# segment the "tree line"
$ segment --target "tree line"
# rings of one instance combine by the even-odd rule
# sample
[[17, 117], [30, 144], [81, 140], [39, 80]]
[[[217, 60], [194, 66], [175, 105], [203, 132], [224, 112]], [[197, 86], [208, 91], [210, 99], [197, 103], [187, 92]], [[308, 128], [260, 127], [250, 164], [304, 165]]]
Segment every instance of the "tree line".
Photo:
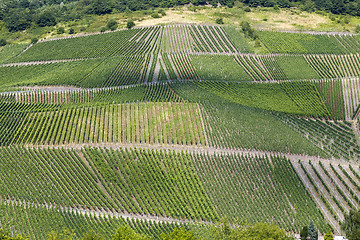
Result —
[[[35, 26], [43, 27], [46, 26], [54, 26], [59, 22], [80, 19], [89, 14], [99, 15], [108, 14], [112, 12], [127, 12], [143, 10], [147, 10], [158, 7], [163, 8], [168, 8], [187, 4], [191, 4], [196, 6], [210, 4], [216, 8], [219, 4], [231, 8], [235, 5], [235, 0], [77, 0], [3, 0], [0, 3], [0, 18], [10, 32], [20, 31]], [[268, 7], [278, 7], [282, 8], [297, 7], [307, 11], [322, 10], [338, 14], [347, 14], [356, 16], [360, 16], [360, 0], [239, 0], [246, 6], [255, 7], [259, 6]]]

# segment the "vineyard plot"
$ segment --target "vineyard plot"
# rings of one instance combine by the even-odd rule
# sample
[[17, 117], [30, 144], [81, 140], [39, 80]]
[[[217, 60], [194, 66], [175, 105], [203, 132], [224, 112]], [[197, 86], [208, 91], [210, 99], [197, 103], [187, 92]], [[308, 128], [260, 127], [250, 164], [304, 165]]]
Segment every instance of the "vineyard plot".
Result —
[[190, 55], [178, 54], [168, 54], [168, 61], [169, 59], [171, 65], [174, 70], [176, 75], [179, 80], [197, 80], [200, 78], [191, 63], [191, 59]]
[[[183, 101], [171, 88], [168, 83], [159, 83], [155, 84], [148, 84], [129, 86], [96, 89], [77, 89], [66, 91], [46, 91], [48, 90], [40, 91], [17, 92], [0, 95], [0, 102], [4, 104], [25, 103], [24, 108], [30, 111], [32, 106], [30, 103], [37, 103], [53, 105], [57, 107], [72, 107], [82, 105], [82, 106], [116, 103], [143, 102], [178, 102]], [[8, 110], [12, 111], [17, 108], [14, 106], [9, 106]]]
[[240, 28], [236, 28], [232, 26], [225, 26], [221, 28], [228, 37], [228, 39], [233, 45], [236, 50], [235, 52], [242, 53], [251, 53], [252, 51], [241, 29]]
[[329, 111], [332, 118], [338, 120], [344, 120], [345, 118], [345, 109], [343, 91], [342, 80], [322, 80], [318, 81], [315, 81], [314, 83], [318, 90], [318, 91], [326, 106]]
[[234, 154], [224, 154], [211, 156], [194, 154], [192, 157], [195, 163], [196, 169], [206, 189], [220, 216], [227, 216], [232, 219], [245, 219], [251, 223], [259, 221], [272, 222], [281, 226], [289, 231], [298, 231], [302, 226], [307, 224], [310, 218], [314, 220], [321, 231], [327, 231], [327, 225], [313, 201], [293, 169], [291, 164], [287, 159], [274, 156], [253, 156]]
[[194, 48], [196, 52], [220, 53], [233, 53], [237, 52], [237, 51], [232, 42], [228, 37], [222, 27], [216, 26], [191, 25], [188, 26], [191, 38], [194, 44]]
[[342, 82], [343, 95], [344, 99], [345, 109], [345, 118], [348, 120], [355, 118], [356, 118], [356, 114], [358, 117], [359, 115], [360, 108], [359, 110], [360, 102], [360, 79], [358, 78], [352, 78], [348, 79], [343, 79]]
[[[0, 86], [3, 87], [19, 86], [38, 85], [68, 85], [83, 86], [82, 83], [83, 79], [87, 77], [91, 73], [93, 69], [98, 68], [103, 68], [102, 59], [95, 59], [93, 60], [86, 60], [58, 63], [40, 64], [24, 66], [18, 66], [0, 67]], [[98, 76], [93, 75], [92, 78], [102, 78], [103, 76], [96, 75]], [[88, 87], [87, 83], [85, 87]]]
[[[196, 82], [197, 85], [202, 88], [229, 101], [234, 102], [246, 106], [275, 111], [290, 113], [300, 115], [308, 113], [305, 111], [289, 97], [292, 97], [284, 90], [280, 84], [276, 83], [268, 83], [264, 84], [256, 83], [234, 83], [202, 81], [200, 82]], [[306, 99], [304, 98], [302, 104], [307, 103]]]
[[360, 147], [357, 142], [355, 135], [352, 128], [351, 123], [347, 122], [335, 121], [333, 122], [328, 120], [324, 121], [316, 119], [307, 119], [288, 116], [283, 115], [279, 115], [279, 118], [283, 120], [287, 124], [292, 127], [297, 131], [302, 134], [320, 148], [327, 152], [335, 158], [339, 159], [339, 158], [347, 160], [360, 160]]
[[281, 56], [276, 56], [272, 57], [275, 58], [277, 63], [282, 70], [285, 75], [287, 80], [299, 80], [297, 79], [303, 80], [318, 79], [320, 78], [315, 70], [310, 65], [306, 60], [304, 56], [298, 55], [287, 55], [283, 56], [279, 55]]
[[219, 218], [203, 187], [191, 161], [189, 154], [181, 152], [170, 152], [147, 150], [122, 149], [118, 150], [91, 148], [76, 150], [52, 149], [29, 149], [13, 147], [9, 148], [0, 148], [1, 168], [5, 170], [0, 177], [3, 183], [0, 187], [2, 195], [10, 199], [15, 199], [28, 202], [86, 209], [105, 210], [115, 212], [140, 214], [145, 215], [215, 221]]
[[228, 81], [240, 82], [243, 81], [251, 81], [253, 80], [247, 72], [247, 70], [240, 65], [236, 63], [236, 62], [233, 56], [219, 55], [209, 55], [211, 56], [203, 55], [196, 55], [191, 57], [191, 62], [195, 69], [201, 80]]
[[360, 76], [360, 71], [359, 67], [360, 63], [360, 56], [357, 52], [357, 54], [345, 55], [303, 55], [307, 61], [311, 66], [318, 74], [322, 78], [351, 78]]
[[294, 82], [284, 82], [280, 83], [280, 84], [284, 90], [288, 95], [296, 104], [298, 106], [302, 109], [306, 116], [315, 117], [320, 118], [329, 117], [330, 113], [327, 108], [322, 99], [314, 83], [310, 81], [298, 81]]
[[4, 230], [25, 236], [29, 235], [31, 240], [48, 240], [48, 235], [53, 231], [58, 232], [64, 229], [70, 229], [74, 230], [75, 237], [79, 238], [89, 231], [94, 231], [106, 239], [110, 239], [119, 226], [128, 225], [138, 233], [145, 234], [152, 237], [157, 240], [161, 239], [161, 233], [171, 233], [175, 227], [181, 227], [189, 230], [193, 227], [189, 224], [182, 224], [150, 221], [126, 218], [115, 215], [106, 216], [100, 212], [96, 212], [100, 216], [86, 212], [78, 212], [75, 210], [65, 210], [57, 206], [47, 205], [49, 208], [42, 206], [35, 205], [32, 203], [20, 203], [16, 200], [8, 201], [0, 200], [0, 221]]
[[360, 185], [357, 171], [350, 165], [334, 165], [328, 162], [321, 161], [317, 162], [297, 162], [293, 161], [292, 163], [297, 172], [301, 177], [302, 180], [305, 185], [309, 189], [312, 196], [321, 210], [328, 220], [338, 233], [340, 233], [340, 227], [339, 223], [344, 220], [344, 214], [349, 212], [352, 209], [359, 209]]
[[198, 104], [194, 103], [173, 103], [169, 102], [161, 103], [150, 103], [138, 103], [114, 104], [102, 106], [64, 109], [65, 110], [39, 112], [29, 113], [18, 130], [12, 142], [14, 144], [48, 144], [53, 145], [73, 143], [99, 143], [104, 142], [127, 143], [170, 144], [205, 145], [205, 136], [199, 109]]
[[298, 154], [304, 154], [327, 157], [327, 154], [315, 146], [304, 137], [280, 121], [274, 116], [268, 112], [257, 109], [244, 107], [234, 103], [203, 103], [202, 113], [210, 146], [218, 148], [239, 149], [249, 149], [279, 152], [286, 152]]
[[[336, 35], [318, 34], [292, 33], [264, 31], [260, 31], [258, 34], [260, 39], [266, 47], [271, 53], [284, 53], [307, 54], [340, 54], [359, 53], [359, 48], [358, 41], [352, 36], [342, 36], [340, 37]], [[353, 44], [354, 48], [349, 48], [344, 45], [344, 41], [351, 41], [356, 44]]]
[[0, 47], [0, 64], [2, 64], [11, 61], [11, 59], [22, 53], [28, 46], [27, 44], [12, 44], [14, 45], [9, 45], [2, 47]]
[[189, 26], [183, 25], [174, 25], [170, 26], [164, 26], [163, 31], [162, 47], [161, 49], [166, 53], [193, 53], [195, 50], [195, 44], [193, 39], [190, 33], [190, 29]]
[[140, 28], [128, 30], [123, 30], [115, 32], [91, 35], [90, 36], [76, 37], [57, 40], [39, 42], [15, 59], [12, 60], [16, 62], [38, 61], [44, 60], [67, 59], [86, 58], [107, 57], [115, 55], [145, 54], [153, 51], [158, 43], [160, 36], [160, 27], [151, 27], [147, 28]]
[[[134, 56], [119, 57], [117, 65], [108, 76], [106, 80], [101, 84], [101, 87], [107, 87], [118, 86], [138, 84], [145, 82], [146, 71], [147, 63], [148, 56], [145, 57], [141, 55], [132, 55]], [[94, 82], [91, 79], [90, 82]]]

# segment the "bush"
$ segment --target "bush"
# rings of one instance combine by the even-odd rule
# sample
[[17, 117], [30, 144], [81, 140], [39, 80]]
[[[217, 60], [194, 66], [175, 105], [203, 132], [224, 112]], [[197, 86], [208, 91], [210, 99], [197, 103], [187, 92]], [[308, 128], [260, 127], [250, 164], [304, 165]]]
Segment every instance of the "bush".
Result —
[[154, 13], [150, 15], [152, 16], [150, 17], [156, 18], [160, 18], [160, 15], [158, 13]]
[[224, 24], [223, 19], [221, 18], [217, 18], [216, 21], [217, 24]]
[[359, 33], [360, 31], [360, 25], [356, 25], [355, 30], [356, 33]]
[[106, 27], [102, 27], [100, 30], [101, 33], [102, 31], [102, 33], [106, 31]]
[[107, 24], [107, 28], [111, 30], [112, 31], [116, 30], [118, 26], [118, 24], [116, 20], [115, 19], [111, 19]]
[[135, 24], [133, 20], [129, 19], [127, 22], [127, 28], [130, 29], [135, 26]]
[[254, 29], [252, 29], [249, 23], [245, 21], [241, 23], [242, 30], [245, 36], [253, 39], [254, 40], [258, 38], [258, 37]]
[[251, 11], [250, 7], [245, 7], [244, 10], [246, 12], [251, 12]]
[[65, 33], [65, 31], [64, 27], [59, 27], [57, 30], [57, 34], [61, 34]]
[[161, 9], [157, 12], [163, 16], [166, 16], [166, 11], [165, 13], [164, 9]]
[[5, 39], [0, 39], [0, 46], [4, 46], [8, 43], [7, 42]]
[[38, 38], [34, 37], [32, 38], [31, 39], [31, 43], [34, 44], [38, 42]]
[[76, 31], [72, 28], [69, 29], [69, 34], [74, 34], [75, 32]]

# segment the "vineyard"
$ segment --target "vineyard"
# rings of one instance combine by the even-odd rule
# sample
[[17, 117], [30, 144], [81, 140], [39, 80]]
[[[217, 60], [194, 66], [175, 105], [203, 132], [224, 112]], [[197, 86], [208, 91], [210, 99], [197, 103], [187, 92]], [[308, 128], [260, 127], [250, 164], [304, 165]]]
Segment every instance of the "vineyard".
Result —
[[[211, 156], [201, 155], [195, 157], [196, 166], [201, 177], [203, 183], [220, 214], [228, 216], [234, 219], [246, 215], [248, 220], [254, 222], [259, 220], [260, 217], [262, 221], [273, 221], [280, 225], [284, 226], [288, 229], [294, 231], [307, 222], [309, 214], [313, 220], [317, 222], [317, 226], [323, 231], [328, 228], [314, 202], [307, 203], [309, 196], [304, 187], [299, 180], [289, 160], [276, 156], [252, 157], [234, 154], [235, 155], [225, 155], [224, 154]], [[276, 212], [282, 212], [282, 214], [276, 218]]]
[[[9, 225], [19, 226], [16, 229], [10, 229], [15, 233], [19, 233], [38, 237], [35, 239], [47, 239], [47, 234], [58, 229], [73, 229], [76, 237], [80, 237], [86, 232], [91, 230], [96, 232], [107, 239], [110, 239], [111, 236], [120, 225], [128, 225], [137, 232], [151, 236], [155, 239], [160, 239], [161, 233], [170, 233], [175, 227], [182, 227], [188, 229], [195, 228], [189, 224], [166, 223], [134, 219], [113, 216], [111, 217], [101, 214], [100, 216], [89, 213], [85, 214], [72, 210], [67, 211], [61, 210], [57, 207], [46, 209], [40, 206], [33, 206], [29, 204], [20, 203], [15, 201], [11, 202], [2, 201], [0, 205], [1, 213], [0, 221], [10, 223]], [[10, 230], [6, 227], [5, 225], [5, 230]]]
[[265, 222], [276, 224], [290, 233], [298, 233], [312, 219], [321, 235], [331, 230], [336, 234], [343, 234], [340, 224], [349, 210], [360, 210], [360, 43], [358, 37], [350, 34], [277, 32], [256, 30], [257, 40], [249, 39], [240, 28], [223, 25], [161, 25], [54, 39], [44, 39], [34, 44], [15, 44], [0, 48], [0, 227], [13, 234], [29, 235], [31, 239], [46, 239], [51, 230], [72, 229], [77, 240], [91, 229], [109, 240], [119, 226], [125, 225], [154, 239], [161, 239], [161, 233], [169, 233], [178, 227], [193, 231], [198, 238], [214, 239], [205, 234], [218, 222], [224, 219], [235, 226], [241, 220], [250, 224]]

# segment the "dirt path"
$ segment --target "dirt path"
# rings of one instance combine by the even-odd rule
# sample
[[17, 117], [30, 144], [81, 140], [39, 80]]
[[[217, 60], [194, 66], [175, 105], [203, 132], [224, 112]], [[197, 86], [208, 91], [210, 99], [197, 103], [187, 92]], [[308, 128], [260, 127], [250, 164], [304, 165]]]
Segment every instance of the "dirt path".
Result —
[[359, 163], [333, 159], [327, 159], [316, 156], [303, 155], [277, 152], [265, 151], [252, 150], [244, 149], [232, 149], [208, 147], [204, 146], [186, 145], [153, 144], [129, 143], [85, 143], [83, 144], [77, 144], [55, 145], [26, 145], [26, 147], [35, 148], [53, 148], [76, 149], [81, 149], [85, 147], [98, 147], [110, 149], [110, 148], [115, 150], [118, 149], [133, 148], [161, 150], [168, 151], [166, 150], [175, 151], [183, 151], [191, 153], [206, 153], [211, 155], [220, 154], [241, 154], [253, 156], [266, 156], [270, 155], [283, 156], [293, 161], [297, 161], [299, 160], [308, 162], [309, 161], [316, 162], [321, 161], [333, 164], [349, 165], [350, 164], [353, 166], [359, 166]]
[[22, 62], [17, 63], [13, 63], [1, 64], [0, 67], [7, 67], [22, 66], [39, 65], [43, 64], [58, 63], [68, 62], [79, 61], [83, 61], [91, 59], [98, 59], [96, 58], [79, 58], [75, 59], [68, 59], [56, 60], [40, 61]]
[[54, 205], [50, 203], [41, 203], [43, 204], [16, 200], [0, 199], [0, 204], [15, 204], [24, 206], [25, 208], [30, 205], [31, 206], [40, 207], [48, 209], [59, 209], [62, 211], [81, 214], [84, 215], [90, 215], [94, 216], [99, 217], [99, 216], [109, 218], [119, 218], [140, 220], [158, 223], [176, 223], [178, 224], [187, 223], [214, 224], [213, 222], [197, 221], [172, 218], [159, 216], [146, 215], [134, 214], [129, 214], [118, 212], [114, 212], [102, 210], [97, 210], [81, 208], [77, 208], [64, 206]]
[[345, 118], [346, 120], [350, 120], [351, 110], [351, 105], [349, 97], [348, 86], [349, 83], [348, 82], [345, 78], [342, 82], [343, 92], [345, 107]]

